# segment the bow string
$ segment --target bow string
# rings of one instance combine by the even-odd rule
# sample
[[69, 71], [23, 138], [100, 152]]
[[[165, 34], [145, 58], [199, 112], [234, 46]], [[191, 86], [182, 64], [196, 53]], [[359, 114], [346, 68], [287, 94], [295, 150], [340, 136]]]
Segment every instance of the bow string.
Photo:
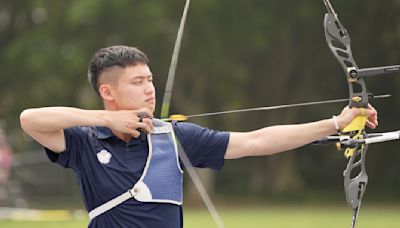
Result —
[[[172, 92], [176, 71], [180, 49], [188, 12], [190, 4], [190, 0], [186, 0], [185, 6], [183, 12], [180, 23], [174, 47], [170, 65], [162, 104], [160, 118], [166, 120], [168, 120], [170, 106], [171, 102]], [[218, 228], [225, 228], [221, 218], [218, 213], [202, 182], [194, 169], [192, 164], [181, 144], [177, 139], [177, 148], [179, 156], [186, 170], [194, 184], [207, 208], [215, 222]]]

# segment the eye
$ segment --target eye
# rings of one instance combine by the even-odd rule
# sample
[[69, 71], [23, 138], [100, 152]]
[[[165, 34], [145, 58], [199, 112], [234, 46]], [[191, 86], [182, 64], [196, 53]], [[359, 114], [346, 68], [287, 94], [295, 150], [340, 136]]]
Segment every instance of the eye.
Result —
[[141, 85], [143, 82], [143, 80], [135, 80], [131, 82], [133, 83], [131, 84], [137, 85]]

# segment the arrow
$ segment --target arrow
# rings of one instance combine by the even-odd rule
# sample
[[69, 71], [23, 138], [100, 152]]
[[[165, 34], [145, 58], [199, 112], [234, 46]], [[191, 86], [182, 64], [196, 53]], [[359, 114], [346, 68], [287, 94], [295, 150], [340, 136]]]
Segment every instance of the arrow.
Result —
[[[260, 111], [273, 110], [290, 108], [297, 107], [310, 106], [314, 105], [329, 104], [336, 103], [347, 102], [349, 101], [348, 97], [347, 99], [339, 99], [320, 101], [307, 102], [291, 104], [287, 104], [274, 106], [268, 106], [251, 108], [243, 109], [230, 110], [226, 111], [212, 112], [199, 114], [187, 115], [179, 114], [175, 114], [171, 115], [167, 118], [162, 119], [162, 120], [167, 121], [185, 121], [189, 119], [189, 118], [193, 118], [211, 116], [238, 113], [254, 111]], [[372, 98], [377, 99], [392, 97], [391, 96], [390, 94], [385, 94], [383, 95], [372, 96]]]

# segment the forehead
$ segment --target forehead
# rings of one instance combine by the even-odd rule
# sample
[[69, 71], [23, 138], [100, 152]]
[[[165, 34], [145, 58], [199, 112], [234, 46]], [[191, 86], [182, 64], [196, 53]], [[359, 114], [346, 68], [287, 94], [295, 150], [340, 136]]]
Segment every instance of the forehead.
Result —
[[152, 76], [152, 74], [148, 65], [144, 64], [138, 64], [134, 65], [129, 65], [125, 67], [115, 66], [109, 68], [102, 73], [99, 79], [100, 83], [110, 83], [119, 81], [124, 80], [131, 80], [135, 78], [146, 77]]
[[130, 65], [123, 68], [122, 69], [120, 77], [122, 79], [128, 79], [128, 80], [140, 77], [147, 77], [152, 76], [152, 74], [150, 68], [145, 64], [138, 64], [134, 65]]

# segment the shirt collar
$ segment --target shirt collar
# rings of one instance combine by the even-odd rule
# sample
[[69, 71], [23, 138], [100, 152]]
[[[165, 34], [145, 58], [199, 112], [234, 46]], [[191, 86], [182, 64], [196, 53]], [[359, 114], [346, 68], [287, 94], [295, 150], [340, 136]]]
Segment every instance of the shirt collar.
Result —
[[110, 129], [106, 127], [96, 127], [97, 131], [97, 138], [100, 139], [105, 139], [109, 138], [114, 137], [114, 135]]

